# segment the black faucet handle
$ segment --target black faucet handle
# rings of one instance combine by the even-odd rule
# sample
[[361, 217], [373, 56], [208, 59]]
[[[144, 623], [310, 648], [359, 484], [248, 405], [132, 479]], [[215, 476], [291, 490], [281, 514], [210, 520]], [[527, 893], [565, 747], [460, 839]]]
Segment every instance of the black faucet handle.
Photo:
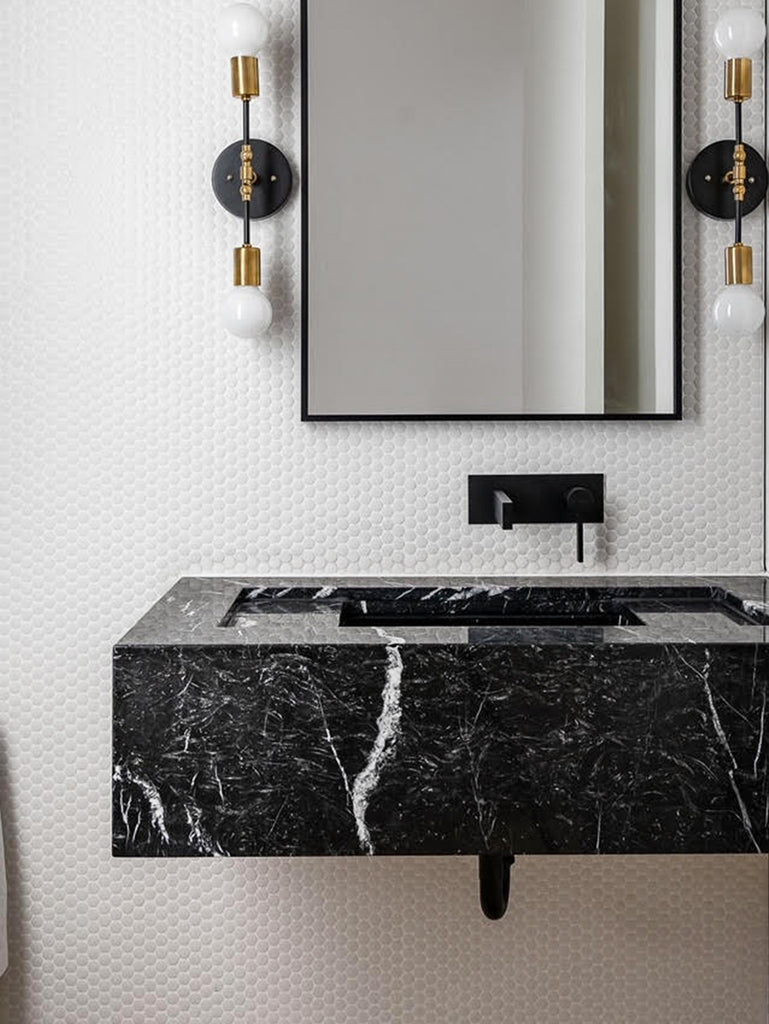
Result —
[[596, 498], [592, 491], [586, 487], [582, 486], [575, 486], [567, 491], [565, 498], [567, 508], [577, 519], [577, 521], [586, 521], [589, 516], [594, 512], [597, 504]]
[[582, 486], [576, 486], [567, 491], [565, 498], [566, 507], [571, 514], [575, 516], [577, 527], [577, 560], [580, 564], [584, 563], [584, 523], [596, 509], [597, 503], [595, 496], [591, 490]]
[[577, 561], [580, 565], [584, 563], [584, 525], [581, 521], [576, 524], [577, 532]]

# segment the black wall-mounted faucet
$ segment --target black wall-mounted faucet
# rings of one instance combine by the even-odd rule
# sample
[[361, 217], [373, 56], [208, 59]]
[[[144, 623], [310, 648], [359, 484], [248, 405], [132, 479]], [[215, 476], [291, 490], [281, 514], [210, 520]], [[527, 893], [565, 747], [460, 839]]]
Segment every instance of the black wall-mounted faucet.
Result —
[[469, 524], [496, 524], [505, 530], [512, 530], [515, 524], [573, 523], [577, 525], [577, 560], [584, 563], [584, 523], [604, 523], [604, 501], [605, 479], [602, 474], [572, 475], [472, 476], [468, 478], [469, 492]]

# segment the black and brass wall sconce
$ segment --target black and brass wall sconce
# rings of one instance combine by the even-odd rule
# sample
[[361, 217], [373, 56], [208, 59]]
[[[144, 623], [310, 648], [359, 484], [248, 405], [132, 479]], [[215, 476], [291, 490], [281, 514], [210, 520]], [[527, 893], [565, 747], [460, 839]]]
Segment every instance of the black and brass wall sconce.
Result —
[[765, 20], [759, 12], [745, 7], [728, 11], [718, 22], [714, 35], [715, 43], [725, 60], [725, 98], [735, 105], [735, 139], [713, 143], [700, 152], [691, 165], [687, 177], [687, 192], [695, 208], [710, 217], [735, 221], [734, 243], [726, 249], [725, 286], [714, 301], [713, 314], [717, 326], [726, 334], [738, 337], [754, 334], [765, 321], [765, 304], [754, 285], [753, 249], [743, 242], [743, 220], [761, 206], [765, 199], [769, 177], [766, 162], [759, 152], [745, 143], [743, 137], [743, 104], [753, 96], [753, 56], [763, 48], [766, 35]]
[[269, 26], [262, 14], [250, 4], [238, 3], [221, 11], [219, 27], [220, 42], [231, 61], [232, 96], [242, 101], [243, 123], [242, 139], [222, 150], [214, 165], [211, 182], [217, 199], [228, 212], [243, 219], [243, 244], [234, 250], [234, 269], [233, 288], [227, 295], [223, 309], [223, 324], [230, 333], [242, 338], [257, 338], [271, 326], [273, 313], [270, 301], [262, 291], [261, 249], [251, 244], [251, 221], [267, 217], [279, 210], [289, 198], [292, 187], [292, 172], [287, 159], [279, 149], [268, 142], [251, 138], [250, 117], [252, 100], [260, 95], [259, 66], [258, 56], [267, 40]]

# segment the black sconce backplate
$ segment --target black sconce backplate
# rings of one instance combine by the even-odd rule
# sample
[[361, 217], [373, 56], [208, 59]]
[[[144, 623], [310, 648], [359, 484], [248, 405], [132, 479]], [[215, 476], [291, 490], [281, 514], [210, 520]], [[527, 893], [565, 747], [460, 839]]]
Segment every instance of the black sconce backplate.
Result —
[[[293, 177], [289, 162], [281, 151], [270, 143], [260, 140], [250, 139], [253, 152], [253, 166], [258, 177], [253, 189], [250, 211], [252, 220], [268, 217], [282, 208], [291, 194]], [[243, 217], [243, 203], [240, 193], [241, 148], [243, 143], [238, 141], [230, 145], [220, 153], [214, 165], [212, 175], [212, 186], [217, 199], [226, 210], [237, 217]]]
[[[692, 203], [699, 212], [716, 219], [735, 220], [735, 201], [732, 186], [725, 178], [734, 167], [734, 141], [723, 140], [709, 145], [699, 153], [690, 166], [686, 180], [687, 192]], [[748, 178], [746, 198], [743, 204], [743, 214], [748, 215], [758, 208], [766, 196], [769, 179], [766, 163], [758, 151], [746, 145]]]

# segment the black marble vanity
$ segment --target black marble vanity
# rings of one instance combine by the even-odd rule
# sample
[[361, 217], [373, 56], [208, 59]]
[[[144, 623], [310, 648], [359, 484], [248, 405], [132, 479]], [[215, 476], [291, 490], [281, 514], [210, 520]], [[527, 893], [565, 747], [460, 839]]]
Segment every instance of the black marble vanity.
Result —
[[256, 856], [454, 854], [769, 853], [769, 597], [765, 578], [426, 580], [293, 580], [181, 579], [114, 648], [113, 852], [116, 856]]

